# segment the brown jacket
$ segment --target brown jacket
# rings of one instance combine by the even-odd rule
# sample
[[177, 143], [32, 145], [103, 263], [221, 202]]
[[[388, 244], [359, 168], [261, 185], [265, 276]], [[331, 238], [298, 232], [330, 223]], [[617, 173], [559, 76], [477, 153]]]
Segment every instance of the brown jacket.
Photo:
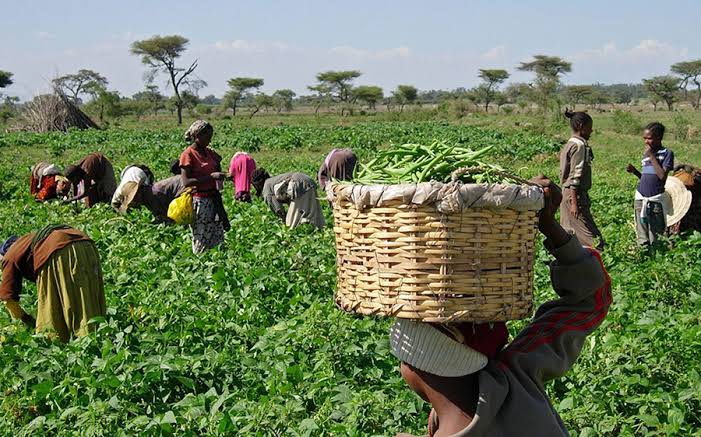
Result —
[[560, 183], [563, 188], [575, 188], [580, 192], [588, 192], [592, 185], [591, 163], [593, 159], [593, 152], [587, 141], [582, 138], [574, 135], [567, 143], [561, 152], [560, 157]]

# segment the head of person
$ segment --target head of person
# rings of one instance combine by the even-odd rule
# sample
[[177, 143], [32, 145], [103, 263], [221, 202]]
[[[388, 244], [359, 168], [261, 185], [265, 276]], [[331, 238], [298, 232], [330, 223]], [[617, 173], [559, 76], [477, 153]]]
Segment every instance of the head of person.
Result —
[[[397, 319], [390, 331], [390, 352], [401, 361], [400, 374], [412, 390], [429, 403], [437, 392], [458, 404], [471, 403], [477, 394], [477, 375], [487, 364], [490, 357], [495, 357], [506, 343], [508, 335], [505, 325], [493, 328], [487, 328], [488, 324], [480, 327], [470, 324], [464, 324], [462, 329], [457, 325], [438, 325], [401, 319]], [[479, 351], [467, 345], [468, 341], [466, 335], [471, 335], [474, 328], [481, 330], [473, 335], [479, 338]]]
[[68, 195], [69, 192], [72, 184], [70, 180], [65, 177], [61, 176], [57, 176], [56, 183], [56, 192], [58, 196], [64, 196]]
[[590, 115], [585, 112], [580, 111], [576, 112], [565, 110], [565, 117], [569, 119], [569, 122], [573, 133], [585, 139], [585, 140], [589, 140], [591, 136], [593, 129], [593, 120]]
[[195, 120], [188, 129], [185, 134], [185, 139], [199, 148], [205, 148], [209, 146], [213, 135], [213, 126], [205, 120]]
[[83, 179], [86, 177], [86, 172], [79, 166], [75, 165], [71, 165], [65, 168], [65, 176], [72, 184], [77, 185]]
[[647, 125], [644, 130], [643, 137], [644, 141], [646, 145], [652, 148], [656, 148], [661, 147], [662, 142], [664, 135], [666, 129], [664, 125], [658, 122], [652, 122]]
[[181, 170], [179, 161], [178, 159], [171, 161], [170, 170], [171, 174], [175, 175], [179, 175], [181, 174]]
[[251, 180], [252, 185], [255, 187], [257, 195], [262, 195], [262, 191], [266, 180], [270, 178], [270, 174], [263, 168], [258, 168], [253, 172]]
[[1, 246], [0, 244], [0, 259], [5, 256], [12, 245], [17, 241], [19, 237], [15, 235], [12, 235], [4, 241], [3, 242]]

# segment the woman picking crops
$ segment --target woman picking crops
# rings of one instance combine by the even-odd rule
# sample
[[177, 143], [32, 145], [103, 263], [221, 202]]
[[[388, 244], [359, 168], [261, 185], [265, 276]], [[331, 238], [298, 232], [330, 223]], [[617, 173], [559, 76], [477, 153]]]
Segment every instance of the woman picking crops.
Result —
[[603, 251], [605, 243], [603, 236], [597, 226], [591, 213], [591, 206], [589, 191], [592, 185], [592, 179], [591, 164], [594, 156], [588, 141], [593, 130], [593, 120], [587, 113], [566, 111], [565, 116], [569, 119], [572, 130], [572, 136], [566, 144], [560, 154], [560, 179], [563, 189], [560, 223], [565, 230], [576, 235], [581, 243], [590, 247], [594, 247], [594, 239], [598, 237], [599, 241], [596, 247], [599, 251]]
[[186, 140], [192, 143], [182, 153], [179, 160], [183, 187], [194, 187], [193, 200], [193, 207], [194, 217], [191, 225], [192, 235], [192, 247], [193, 253], [200, 253], [206, 250], [217, 246], [224, 241], [224, 231], [229, 229], [228, 218], [224, 209], [221, 195], [217, 185], [217, 181], [222, 181], [228, 177], [227, 173], [221, 172], [221, 156], [209, 147], [213, 134], [213, 126], [204, 120], [196, 120], [188, 129], [185, 134]]
[[586, 338], [601, 324], [611, 303], [610, 281], [597, 251], [585, 248], [556, 221], [555, 214], [562, 198], [558, 187], [546, 179], [535, 180], [545, 188], [545, 206], [539, 217], [539, 230], [546, 236], [545, 246], [556, 258], [550, 265], [552, 286], [561, 298], [546, 302], [538, 309], [532, 322], [506, 347], [499, 350], [506, 333], [495, 330], [474, 330], [471, 324], [443, 325], [438, 325], [399, 319], [390, 330], [390, 344], [392, 353], [401, 360], [401, 374], [410, 387], [433, 407], [429, 417], [429, 436], [564, 436], [569, 435], [543, 387], [546, 382], [563, 375], [571, 368], [581, 351]]
[[[262, 168], [256, 170], [253, 174], [252, 182], [258, 194], [262, 196], [265, 202], [277, 216], [284, 220], [287, 226], [294, 228], [302, 223], [308, 223], [320, 229], [325, 226], [325, 220], [317, 197], [316, 186], [312, 178], [302, 173], [295, 172], [287, 173], [272, 177]], [[289, 208], [286, 214], [283, 204], [289, 202]]]
[[255, 160], [246, 152], [238, 151], [240, 152], [235, 153], [231, 160], [229, 170], [230, 175], [235, 187], [235, 199], [239, 201], [250, 202], [251, 200], [250, 191], [252, 176], [256, 168]]
[[172, 223], [172, 220], [167, 217], [168, 208], [171, 202], [183, 192], [185, 189], [181, 175], [177, 175], [159, 181], [152, 185], [139, 184], [135, 182], [130, 182], [126, 184], [123, 190], [123, 201], [117, 212], [124, 213], [129, 209], [144, 205], [151, 211], [157, 222], [168, 223]]
[[154, 176], [151, 170], [146, 165], [128, 165], [121, 173], [120, 178], [120, 182], [112, 197], [111, 204], [115, 210], [119, 210], [124, 200], [124, 188], [128, 183], [133, 182], [139, 185], [152, 185], [154, 181]]
[[[21, 320], [29, 327], [35, 327], [37, 333], [48, 332], [50, 336], [57, 335], [64, 343], [71, 338], [86, 335], [93, 326], [88, 324], [92, 317], [105, 316], [106, 311], [102, 272], [98, 253], [92, 240], [82, 232], [64, 225], [50, 225], [37, 232], [18, 237], [10, 237], [0, 248], [2, 259], [2, 281], [0, 285], [0, 298], [13, 318]], [[37, 320], [25, 312], [19, 304], [20, 294], [22, 290], [22, 278], [37, 283]]]
[[31, 167], [30, 182], [30, 193], [34, 196], [36, 200], [42, 202], [62, 196], [66, 195], [70, 188], [70, 182], [62, 175], [58, 166], [42, 161]]
[[357, 157], [351, 149], [347, 148], [343, 149], [334, 149], [327, 155], [318, 172], [318, 179], [320, 188], [326, 192], [327, 186], [332, 180], [347, 181], [352, 179], [354, 171], [357, 161]]
[[65, 201], [68, 203], [84, 199], [85, 204], [88, 208], [100, 202], [109, 203], [117, 187], [117, 185], [113, 167], [110, 161], [101, 153], [97, 152], [88, 155], [77, 164], [66, 168], [65, 176], [73, 185], [74, 193], [74, 197]]

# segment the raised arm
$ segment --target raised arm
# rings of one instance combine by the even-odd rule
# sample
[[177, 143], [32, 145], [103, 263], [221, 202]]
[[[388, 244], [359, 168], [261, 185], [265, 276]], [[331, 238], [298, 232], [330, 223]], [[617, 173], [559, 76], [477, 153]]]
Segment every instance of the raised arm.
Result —
[[540, 386], [546, 381], [564, 375], [573, 365], [580, 353], [586, 337], [594, 331], [605, 318], [612, 300], [610, 290], [610, 280], [596, 251], [583, 248], [577, 239], [565, 232], [554, 219], [554, 212], [547, 206], [549, 202], [546, 200], [546, 208], [541, 212], [539, 228], [546, 237], [546, 246], [556, 259], [550, 265], [552, 285], [559, 298], [545, 303], [537, 311], [531, 322], [500, 354], [499, 359], [515, 372], [520, 372]]

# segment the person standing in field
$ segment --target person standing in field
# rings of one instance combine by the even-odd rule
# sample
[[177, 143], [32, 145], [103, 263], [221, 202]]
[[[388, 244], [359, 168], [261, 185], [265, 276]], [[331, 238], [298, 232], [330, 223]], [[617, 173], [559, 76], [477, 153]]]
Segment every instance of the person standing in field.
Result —
[[229, 223], [217, 182], [225, 180], [229, 176], [221, 170], [221, 156], [209, 147], [214, 131], [212, 125], [203, 120], [196, 120], [188, 129], [185, 134], [186, 140], [192, 144], [182, 152], [179, 162], [183, 187], [193, 187], [193, 223], [191, 224], [193, 253], [197, 254], [220, 245], [224, 240], [224, 233], [229, 227]]
[[230, 162], [229, 173], [234, 184], [235, 194], [235, 201], [251, 202], [250, 188], [251, 188], [252, 175], [256, 168], [255, 160], [246, 152], [239, 151], [234, 154]]
[[86, 207], [91, 207], [98, 203], [110, 203], [117, 186], [116, 180], [113, 167], [110, 161], [101, 153], [96, 152], [88, 155], [77, 164], [67, 167], [65, 173], [65, 177], [72, 183], [74, 192], [74, 197], [64, 202], [68, 203], [84, 199]]
[[[2, 262], [2, 281], [0, 285], [0, 297], [13, 319], [21, 320], [30, 328], [35, 328], [37, 333], [45, 332], [66, 342], [72, 337], [85, 336], [95, 326], [88, 324], [91, 318], [106, 315], [106, 310], [102, 271], [98, 252], [93, 241], [82, 232], [64, 225], [50, 225], [37, 232], [18, 237], [14, 236], [7, 239], [0, 248], [0, 254]], [[23, 278], [37, 284], [37, 319], [26, 313], [19, 304]]]
[[665, 131], [665, 126], [658, 122], [652, 122], [645, 127], [643, 136], [645, 147], [641, 164], [641, 171], [637, 170], [632, 164], [628, 164], [626, 170], [639, 179], [635, 196], [634, 212], [637, 240], [640, 246], [650, 248], [658, 239], [660, 234], [665, 233], [666, 223], [663, 198], [665, 194], [665, 184], [669, 173], [674, 167], [674, 155], [672, 151], [664, 147], [662, 143]]
[[152, 185], [154, 181], [154, 176], [151, 170], [146, 165], [128, 165], [121, 173], [120, 178], [120, 182], [112, 197], [111, 204], [115, 210], [119, 210], [124, 199], [124, 188], [129, 182], [134, 182], [140, 185]]
[[357, 158], [353, 151], [347, 147], [343, 149], [334, 149], [327, 155], [318, 172], [318, 179], [321, 190], [326, 191], [328, 185], [332, 180], [347, 181], [352, 179], [355, 167], [357, 163]]
[[575, 363], [587, 338], [604, 320], [612, 302], [611, 281], [596, 250], [585, 247], [556, 221], [555, 215], [562, 200], [559, 187], [541, 176], [533, 180], [544, 187], [545, 205], [539, 216], [538, 230], [546, 237], [545, 246], [555, 259], [550, 265], [552, 287], [559, 297], [541, 305], [530, 323], [508, 345], [506, 329], [488, 329], [489, 324], [477, 325], [477, 330], [472, 323], [437, 324], [398, 319], [390, 329], [389, 341], [391, 353], [400, 360], [400, 373], [411, 389], [432, 406], [428, 426], [428, 436], [565, 436], [569, 435], [544, 387], [545, 383], [565, 375]]
[[[276, 215], [286, 222], [287, 227], [294, 228], [303, 223], [308, 223], [320, 229], [325, 226], [325, 221], [317, 195], [316, 186], [312, 178], [302, 173], [294, 172], [287, 173], [272, 177], [262, 168], [254, 171], [252, 182], [257, 192]], [[289, 208], [286, 214], [283, 204], [289, 202]]]
[[[560, 223], [565, 230], [577, 236], [578, 240], [586, 246], [593, 247], [600, 251], [604, 250], [605, 241], [592, 216], [589, 192], [592, 186], [592, 173], [591, 166], [594, 156], [588, 142], [593, 130], [593, 120], [587, 113], [566, 111], [565, 116], [569, 119], [572, 130], [572, 136], [566, 144], [560, 154], [560, 182], [563, 188]], [[594, 238], [598, 238], [599, 242], [595, 245]]]
[[37, 201], [42, 202], [66, 195], [70, 188], [70, 184], [66, 178], [62, 175], [60, 170], [57, 165], [43, 161], [32, 166], [30, 177], [30, 193], [34, 196]]

